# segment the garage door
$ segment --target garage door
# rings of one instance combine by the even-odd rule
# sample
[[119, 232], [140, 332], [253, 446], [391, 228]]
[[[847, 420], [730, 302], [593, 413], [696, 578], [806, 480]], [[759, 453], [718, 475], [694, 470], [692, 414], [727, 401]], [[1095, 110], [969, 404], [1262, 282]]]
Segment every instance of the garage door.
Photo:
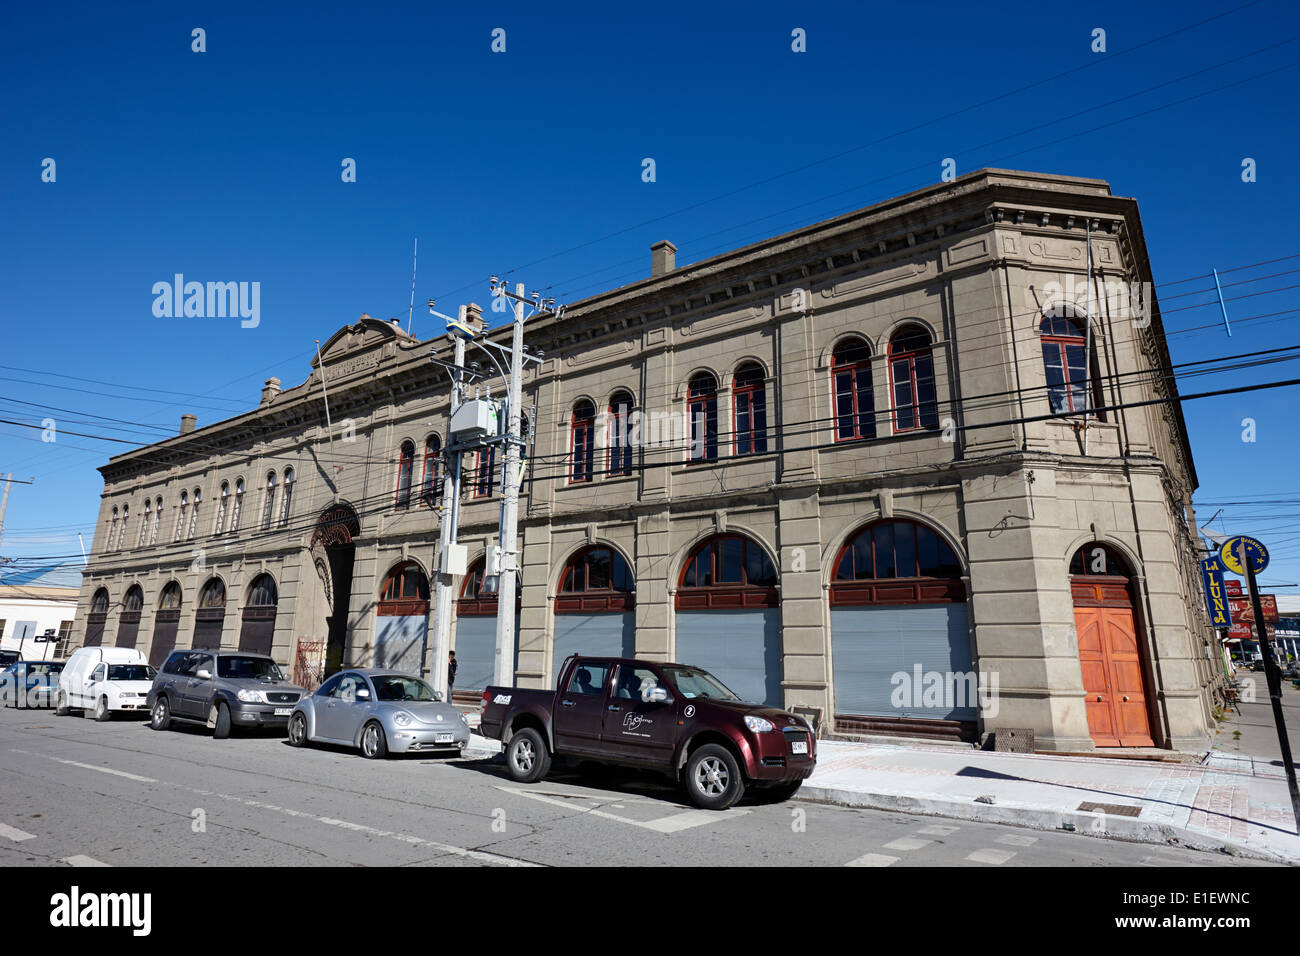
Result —
[[977, 700], [966, 676], [973, 672], [966, 604], [960, 603], [928, 605], [878, 606], [831, 608], [831, 619], [835, 710], [837, 714], [974, 721], [977, 716]]
[[576, 613], [556, 614], [554, 620], [555, 635], [552, 667], [558, 677], [562, 662], [570, 655], [579, 653], [585, 656], [635, 657], [635, 612], [619, 613]]
[[775, 706], [782, 706], [779, 608], [696, 611], [678, 611], [676, 615], [676, 652], [674, 656], [677, 663], [701, 667], [717, 677], [743, 700]]
[[423, 616], [378, 616], [374, 660], [374, 666], [395, 669], [418, 676], [421, 663], [420, 659], [427, 627], [427, 618]]
[[458, 665], [455, 687], [455, 691], [473, 691], [480, 690], [494, 683], [496, 635], [496, 618], [481, 616], [460, 617], [456, 622], [455, 651]]

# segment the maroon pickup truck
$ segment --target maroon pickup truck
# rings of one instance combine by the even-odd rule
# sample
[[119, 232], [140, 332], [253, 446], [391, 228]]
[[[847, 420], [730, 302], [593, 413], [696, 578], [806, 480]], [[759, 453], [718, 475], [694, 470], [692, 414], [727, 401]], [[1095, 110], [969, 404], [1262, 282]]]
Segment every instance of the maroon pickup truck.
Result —
[[535, 782], [547, 774], [552, 756], [660, 770], [681, 781], [695, 806], [720, 810], [732, 806], [749, 787], [760, 788], [765, 796], [776, 801], [790, 798], [813, 771], [816, 759], [814, 734], [804, 719], [779, 709], [742, 702], [716, 678], [704, 670], [679, 664], [573, 655], [563, 663], [556, 691], [489, 686], [482, 695], [480, 734], [505, 742], [506, 766], [515, 781]]

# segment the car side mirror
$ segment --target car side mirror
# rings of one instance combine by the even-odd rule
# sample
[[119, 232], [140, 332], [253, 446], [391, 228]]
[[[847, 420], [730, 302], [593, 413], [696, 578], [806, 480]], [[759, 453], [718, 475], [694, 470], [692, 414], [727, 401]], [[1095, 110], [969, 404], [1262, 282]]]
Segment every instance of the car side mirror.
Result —
[[655, 686], [649, 690], [644, 699], [648, 703], [664, 703], [670, 701], [670, 696], [668, 690], [659, 686]]
[[204, 680], [210, 680], [212, 676], [211, 672], [206, 669], [199, 669], [195, 675], [197, 679]]
[[368, 689], [360, 689], [356, 690], [355, 695], [356, 700], [361, 701], [370, 699], [370, 693]]

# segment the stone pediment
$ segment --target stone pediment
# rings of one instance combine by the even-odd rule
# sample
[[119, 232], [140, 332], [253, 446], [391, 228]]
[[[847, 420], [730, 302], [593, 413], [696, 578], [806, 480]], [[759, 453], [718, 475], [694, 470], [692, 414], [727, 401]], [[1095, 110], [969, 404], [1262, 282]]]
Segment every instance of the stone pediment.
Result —
[[321, 345], [319, 357], [312, 357], [312, 379], [318, 378], [322, 364], [328, 380], [373, 371], [385, 360], [418, 346], [419, 340], [408, 334], [397, 324], [363, 314], [356, 323], [340, 329]]

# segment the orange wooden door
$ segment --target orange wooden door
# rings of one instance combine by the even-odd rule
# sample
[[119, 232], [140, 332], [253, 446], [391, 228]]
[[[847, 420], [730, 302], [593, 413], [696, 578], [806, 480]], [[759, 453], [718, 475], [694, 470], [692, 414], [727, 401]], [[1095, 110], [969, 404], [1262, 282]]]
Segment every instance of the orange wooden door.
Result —
[[1087, 717], [1091, 736], [1096, 746], [1153, 746], [1149, 723], [1139, 650], [1132, 610], [1128, 608], [1106, 607], [1075, 607], [1081, 669], [1085, 695]]

